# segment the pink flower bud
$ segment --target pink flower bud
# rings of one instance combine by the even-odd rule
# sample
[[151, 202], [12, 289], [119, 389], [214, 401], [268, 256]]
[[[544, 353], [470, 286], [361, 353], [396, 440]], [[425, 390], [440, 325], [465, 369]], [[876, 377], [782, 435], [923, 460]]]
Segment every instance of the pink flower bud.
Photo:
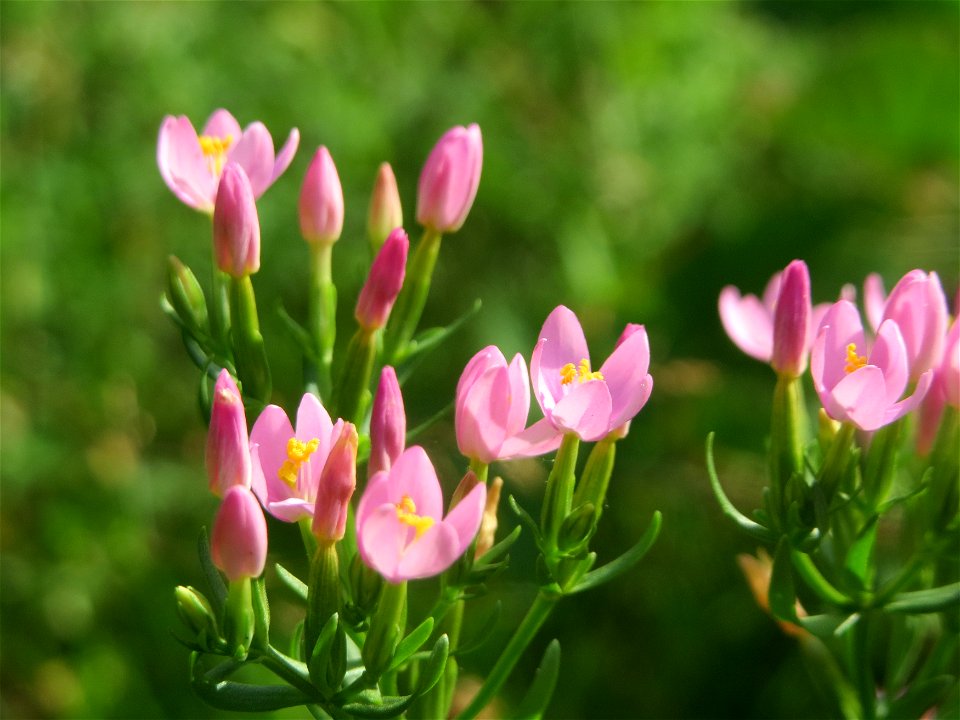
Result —
[[234, 485], [228, 489], [216, 517], [211, 538], [211, 556], [215, 565], [224, 572], [230, 581], [257, 577], [263, 572], [267, 550], [267, 526], [261, 507], [252, 492], [244, 486]]
[[206, 448], [206, 465], [211, 492], [221, 498], [231, 486], [240, 485], [250, 488], [251, 482], [251, 464], [244, 406], [237, 386], [227, 370], [221, 370], [215, 385]]
[[250, 182], [243, 168], [237, 163], [229, 162], [224, 168], [219, 183], [213, 218], [213, 230], [216, 261], [220, 270], [238, 278], [257, 272], [260, 265], [260, 228], [254, 195]]
[[779, 294], [774, 311], [773, 348], [771, 364], [778, 373], [791, 377], [800, 377], [806, 369], [811, 317], [811, 297], [809, 272], [805, 263], [800, 260], [793, 260], [781, 274]]
[[368, 215], [368, 233], [372, 247], [377, 251], [385, 240], [394, 229], [402, 226], [402, 208], [395, 176], [389, 163], [384, 162], [380, 165], [371, 199]]
[[942, 357], [944, 339], [947, 331], [948, 313], [946, 297], [936, 273], [926, 273], [921, 270], [913, 270], [905, 275], [892, 290], [886, 301], [882, 319], [893, 319], [900, 329], [907, 352], [911, 380], [916, 381], [921, 374], [935, 366]]
[[382, 371], [376, 395], [373, 402], [370, 424], [370, 456], [368, 462], [368, 477], [372, 477], [376, 472], [389, 470], [405, 448], [406, 423], [405, 412], [400, 386], [394, 369], [386, 365]]
[[381, 248], [371, 267], [367, 280], [359, 296], [355, 312], [356, 321], [367, 330], [375, 330], [384, 326], [403, 284], [409, 244], [407, 235], [402, 228], [395, 228]]
[[432, 150], [421, 173], [418, 185], [417, 221], [424, 226], [442, 233], [456, 232], [462, 226], [475, 198], [480, 178], [482, 163], [482, 140], [479, 125], [472, 124], [466, 128], [457, 126], [445, 133]]
[[307, 171], [301, 190], [299, 201], [299, 211], [301, 231], [304, 238], [309, 242], [332, 243], [339, 239], [342, 231], [344, 215], [344, 204], [342, 188], [337, 171], [329, 151], [322, 145], [315, 154]]
[[344, 424], [341, 434], [329, 453], [320, 478], [312, 524], [312, 532], [321, 541], [339, 541], [344, 535], [349, 503], [356, 486], [356, 462], [358, 446], [358, 434], [355, 426], [349, 422]]
[[943, 358], [938, 373], [945, 393], [947, 405], [960, 409], [960, 320], [955, 319], [946, 339]]

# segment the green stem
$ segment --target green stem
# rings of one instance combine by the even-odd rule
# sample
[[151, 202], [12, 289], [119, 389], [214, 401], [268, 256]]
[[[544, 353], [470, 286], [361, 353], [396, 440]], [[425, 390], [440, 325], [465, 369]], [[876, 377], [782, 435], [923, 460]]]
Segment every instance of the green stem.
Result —
[[334, 394], [332, 417], [340, 417], [357, 425], [361, 425], [366, 409], [366, 397], [369, 393], [369, 388], [376, 352], [376, 331], [358, 328], [347, 349], [345, 360]]
[[402, 360], [419, 323], [429, 292], [433, 274], [441, 244], [442, 235], [434, 230], [426, 229], [409, 264], [404, 284], [395, 304], [386, 331], [384, 346], [384, 364], [396, 365]]
[[339, 612], [340, 599], [339, 594], [340, 585], [337, 549], [334, 542], [321, 542], [318, 547], [311, 562], [309, 577], [307, 611], [304, 630], [304, 657], [310, 658], [324, 624], [335, 613]]
[[849, 657], [851, 674], [860, 701], [863, 720], [876, 720], [876, 690], [872, 672], [872, 665], [869, 653], [870, 646], [869, 639], [868, 613], [863, 613], [849, 631]]
[[317, 693], [316, 688], [310, 683], [306, 665], [287, 656], [276, 649], [272, 645], [268, 645], [260, 656], [264, 665], [279, 677], [285, 680], [293, 686], [311, 696], [316, 697]]
[[547, 595], [541, 590], [520, 625], [509, 641], [478, 692], [469, 705], [457, 716], [459, 720], [469, 720], [475, 717], [499, 691], [515, 666], [520, 657], [551, 613], [560, 595]]
[[849, 465], [851, 448], [856, 427], [849, 423], [843, 423], [835, 435], [827, 452], [817, 480], [822, 485], [825, 497], [828, 503], [842, 483]]
[[260, 330], [254, 291], [250, 275], [231, 279], [230, 288], [231, 309], [234, 322], [231, 335], [238, 374], [245, 396], [255, 398], [265, 403], [269, 402], [271, 387], [271, 381], [264, 343]]
[[779, 374], [774, 392], [771, 425], [770, 472], [770, 486], [773, 520], [782, 528], [786, 526], [786, 512], [795, 501], [801, 509], [805, 501], [805, 485], [803, 481], [803, 447], [802, 432], [803, 420], [802, 386], [800, 379]]
[[881, 428], [874, 434], [865, 463], [863, 482], [865, 498], [870, 508], [874, 509], [885, 500], [893, 483], [896, 467], [896, 459], [902, 434], [903, 420], [899, 420]]
[[557, 538], [561, 525], [571, 509], [575, 480], [575, 470], [580, 440], [575, 433], [566, 433], [563, 438], [555, 458], [554, 465], [547, 480], [541, 519], [541, 528], [545, 546], [544, 556], [552, 555], [557, 547]]
[[474, 473], [480, 482], [486, 484], [488, 479], [489, 464], [483, 462], [475, 459], [471, 459], [469, 464], [470, 468]]
[[310, 272], [308, 292], [309, 311], [309, 330], [317, 352], [318, 364], [318, 382], [322, 399], [328, 400], [332, 384], [331, 368], [336, 334], [336, 309], [337, 297], [336, 288], [332, 280], [332, 243], [310, 243]]
[[572, 504], [573, 509], [591, 502], [594, 506], [594, 522], [598, 521], [602, 513], [603, 507], [615, 461], [616, 439], [609, 435], [596, 444], [589, 455], [579, 484], [575, 492]]
[[375, 681], [389, 665], [397, 644], [403, 635], [407, 588], [406, 580], [396, 584], [388, 582], [384, 583], [379, 602], [362, 649], [362, 657], [368, 676]]
[[221, 349], [230, 357], [230, 324], [229, 285], [230, 277], [218, 268], [215, 252], [213, 249], [212, 262], [212, 291], [211, 302], [209, 306], [210, 327], [211, 335]]

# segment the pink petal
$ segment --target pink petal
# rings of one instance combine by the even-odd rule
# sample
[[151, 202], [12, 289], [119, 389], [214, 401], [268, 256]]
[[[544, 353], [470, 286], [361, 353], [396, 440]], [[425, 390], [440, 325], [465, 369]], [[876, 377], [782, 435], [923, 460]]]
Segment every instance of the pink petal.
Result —
[[556, 450], [560, 445], [563, 433], [554, 426], [548, 418], [544, 418], [505, 441], [500, 450], [500, 459], [507, 459], [538, 456]]
[[721, 292], [719, 299], [719, 312], [722, 324], [727, 334], [737, 347], [747, 355], [764, 362], [769, 362], [772, 356], [773, 340], [773, 324], [772, 313], [754, 295], [740, 296], [739, 290], [732, 286], [726, 286]]
[[930, 388], [933, 378], [933, 371], [931, 370], [922, 374], [917, 383], [915, 390], [911, 395], [886, 409], [883, 425], [894, 422], [915, 409], [923, 400]]
[[292, 488], [279, 478], [277, 473], [287, 459], [287, 444], [289, 439], [294, 436], [294, 431], [283, 409], [275, 405], [268, 405], [261, 413], [252, 429], [250, 438], [251, 446], [257, 445], [257, 457], [253, 457], [255, 482], [260, 483], [256, 478], [256, 467], [260, 467], [266, 490], [266, 498], [260, 495], [261, 502], [266, 506], [271, 502], [287, 499], [295, 494]]
[[868, 431], [876, 430], [886, 424], [884, 418], [888, 405], [885, 399], [886, 391], [882, 370], [874, 366], [867, 365], [845, 376], [833, 389], [831, 394], [836, 403], [842, 408], [847, 419], [861, 429]]
[[474, 457], [486, 463], [491, 463], [496, 458], [502, 444], [508, 435], [507, 424], [510, 413], [509, 379], [506, 365], [499, 367], [492, 367], [474, 381], [464, 393], [458, 397], [456, 409], [456, 428], [459, 450], [468, 457]]
[[913, 270], [905, 275], [897, 284], [888, 297], [882, 318], [896, 320], [902, 334], [910, 366], [911, 376], [917, 377], [938, 362], [941, 356], [944, 337], [946, 333], [948, 312], [946, 298], [938, 277], [934, 272], [928, 275], [923, 270]]
[[274, 501], [268, 503], [266, 507], [267, 511], [276, 518], [285, 522], [296, 522], [305, 517], [312, 517], [314, 512], [314, 503], [298, 497], [291, 497], [284, 500]]
[[458, 396], [478, 378], [490, 368], [500, 365], [506, 366], [506, 360], [498, 347], [490, 345], [477, 352], [468, 362], [461, 374], [456, 390], [456, 395]]
[[272, 138], [262, 123], [254, 122], [245, 129], [241, 138], [229, 151], [227, 156], [228, 160], [240, 164], [244, 169], [249, 179], [256, 198], [260, 197], [270, 185], [273, 179], [274, 157], [274, 150]]
[[392, 502], [400, 502], [403, 496], [409, 496], [416, 506], [416, 513], [423, 517], [429, 517], [439, 520], [443, 515], [443, 501], [440, 485], [434, 468], [423, 448], [419, 446], [412, 446], [404, 451], [391, 469], [389, 474], [392, 487]]
[[886, 301], [886, 296], [881, 276], [876, 273], [871, 273], [866, 278], [864, 282], [864, 303], [866, 315], [871, 328], [875, 331], [879, 326], [882, 320]]
[[196, 132], [188, 118], [167, 116], [162, 124], [158, 140], [157, 159], [161, 175], [167, 185], [181, 201], [194, 208], [207, 212], [212, 212], [216, 190], [216, 179], [212, 175], [199, 143]]
[[[818, 333], [823, 320], [831, 306], [831, 303], [821, 303], [813, 306], [811, 314], [811, 320], [809, 328], [809, 334], [807, 340], [807, 347], [811, 348]], [[843, 297], [841, 299], [849, 300], [851, 298]]]
[[357, 508], [356, 515], [356, 524], [358, 528], [365, 520], [366, 516], [379, 506], [389, 504], [395, 505], [399, 498], [395, 499], [388, 471], [379, 471], [369, 478]]
[[898, 401], [906, 388], [909, 377], [909, 372], [907, 352], [897, 323], [891, 320], [884, 320], [880, 327], [875, 343], [869, 358], [869, 364], [879, 367], [884, 375], [886, 394], [884, 399], [887, 405], [892, 405]]
[[820, 332], [823, 338], [821, 368], [814, 376], [816, 382], [818, 375], [825, 388], [833, 388], [847, 376], [846, 372], [848, 347], [851, 343], [855, 345], [856, 353], [860, 356], [867, 356], [866, 343], [858, 311], [852, 303], [845, 301], [838, 301], [829, 310], [821, 323]]
[[508, 374], [510, 411], [507, 421], [506, 429], [508, 435], [512, 435], [523, 430], [529, 413], [530, 403], [530, 388], [526, 363], [522, 355], [518, 353], [514, 357], [508, 368]]
[[763, 305], [772, 315], [777, 303], [780, 294], [782, 277], [782, 272], [776, 272], [770, 279], [765, 287], [762, 297]]
[[459, 548], [456, 530], [443, 522], [435, 524], [421, 536], [408, 545], [397, 567], [394, 581], [430, 577], [436, 575], [450, 567], [463, 551], [463, 548]]
[[788, 265], [781, 275], [780, 291], [774, 313], [773, 346], [771, 363], [777, 372], [797, 378], [804, 373], [807, 364], [808, 340], [810, 335], [811, 313], [810, 281], [808, 268], [802, 260], [795, 260]]
[[480, 527], [486, 503], [486, 484], [480, 483], [471, 490], [448, 514], [443, 520], [443, 524], [453, 528], [456, 532], [458, 552], [457, 557], [466, 549], [476, 535]]
[[300, 137], [299, 132], [297, 128], [293, 128], [290, 132], [287, 140], [277, 155], [274, 163], [272, 175], [270, 182], [268, 186], [277, 180], [289, 166], [298, 148]]
[[221, 139], [231, 136], [234, 142], [238, 141], [242, 133], [240, 125], [231, 113], [226, 110], [221, 108], [214, 111], [208, 119], [203, 129], [202, 135], [216, 137]]
[[388, 580], [395, 583], [403, 579], [398, 576], [397, 569], [403, 553], [408, 527], [399, 521], [395, 504], [387, 503], [370, 509], [362, 519], [358, 515], [357, 530], [357, 539], [358, 549], [364, 562], [382, 575]]
[[617, 347], [600, 369], [612, 400], [610, 427], [616, 427], [633, 418], [643, 406], [649, 397], [652, 385], [647, 383], [650, 354], [648, 338], [645, 330], [642, 326]]
[[567, 431], [576, 433], [581, 439], [589, 442], [600, 439], [612, 429], [611, 418], [612, 400], [605, 382], [595, 380], [579, 384], [556, 404], [551, 416], [555, 425]]
[[945, 346], [944, 353], [939, 372], [946, 396], [946, 402], [955, 408], [960, 407], [960, 321], [955, 319], [948, 334]]
[[579, 364], [581, 360], [589, 358], [586, 340], [581, 326], [576, 316], [570, 309], [561, 305], [554, 309], [545, 321], [539, 336], [539, 341], [531, 361], [531, 375], [535, 390], [543, 408], [547, 409], [542, 398], [549, 396], [553, 403], [563, 397], [560, 370], [569, 363]]

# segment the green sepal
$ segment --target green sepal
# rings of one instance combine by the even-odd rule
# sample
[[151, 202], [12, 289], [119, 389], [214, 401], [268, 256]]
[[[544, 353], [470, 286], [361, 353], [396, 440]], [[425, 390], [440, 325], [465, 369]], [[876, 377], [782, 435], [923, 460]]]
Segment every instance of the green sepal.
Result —
[[553, 639], [548, 645], [528, 691], [513, 715], [519, 720], [539, 720], [542, 716], [550, 702], [558, 680], [561, 654], [559, 640]]
[[523, 525], [527, 526], [533, 535], [537, 547], [543, 550], [542, 541], [539, 526], [534, 520], [519, 504], [512, 494], [508, 498], [508, 503], [511, 509], [517, 516]]
[[473, 638], [469, 643], [460, 643], [459, 647], [455, 650], [454, 655], [460, 657], [474, 652], [488, 642], [493, 635], [493, 631], [499, 621], [502, 610], [502, 603], [498, 600], [481, 624], [480, 629], [474, 633]]
[[715, 468], [713, 454], [713, 441], [715, 433], [711, 432], [707, 435], [706, 448], [706, 458], [707, 470], [712, 489], [724, 515], [731, 519], [747, 534], [766, 543], [771, 543], [776, 539], [774, 533], [766, 527], [755, 522], [739, 512], [726, 496], [721, 486]]
[[395, 650], [391, 661], [387, 668], [386, 672], [390, 672], [395, 670], [408, 661], [413, 654], [428, 640], [433, 630], [434, 622], [433, 617], [427, 617], [424, 621], [399, 642]]
[[892, 701], [888, 706], [886, 717], [891, 718], [908, 718], [921, 717], [927, 711], [935, 706], [939, 706], [957, 681], [955, 677], [948, 675], [942, 675], [913, 683], [905, 694]]
[[262, 712], [311, 703], [316, 699], [289, 685], [256, 685], [224, 680], [245, 663], [235, 660], [224, 661], [203, 673], [200, 661], [202, 654], [196, 652], [191, 655], [189, 669], [191, 686], [200, 698], [212, 706], [219, 709], [254, 712]]
[[469, 320], [481, 310], [482, 302], [478, 297], [473, 303], [469, 309], [452, 322], [445, 326], [427, 329], [418, 334], [407, 344], [398, 361], [403, 363], [402, 377], [406, 378], [416, 364], [430, 352], [438, 347], [446, 341]]
[[793, 623], [797, 623], [797, 618], [795, 606], [796, 600], [796, 593], [792, 573], [791, 552], [788, 539], [784, 537], [780, 539], [775, 553], [768, 594], [768, 601], [771, 612], [776, 619]]
[[875, 514], [862, 529], [848, 550], [844, 563], [844, 567], [855, 581], [859, 589], [864, 590], [868, 589], [872, 582], [873, 569], [871, 565], [872, 554], [876, 541], [879, 516]]
[[660, 511], [655, 511], [646, 531], [636, 544], [621, 556], [601, 567], [586, 573], [566, 594], [578, 593], [600, 585], [607, 582], [624, 573], [641, 560], [654, 544], [660, 532], [662, 517]]
[[883, 607], [886, 612], [896, 613], [921, 614], [943, 611], [960, 605], [960, 582], [935, 588], [901, 593], [896, 595]]
[[596, 529], [595, 507], [592, 503], [588, 502], [576, 508], [564, 518], [558, 533], [557, 546], [561, 553], [574, 555], [586, 548]]
[[296, 597], [306, 603], [308, 595], [308, 588], [306, 584], [292, 573], [276, 562], [275, 567], [278, 577], [285, 586], [293, 592]]
[[327, 619], [323, 626], [312, 650], [307, 664], [310, 678], [325, 697], [329, 697], [335, 693], [342, 680], [346, 670], [346, 649], [344, 632], [340, 625], [339, 614], [335, 613]]
[[192, 270], [173, 255], [168, 256], [167, 300], [181, 321], [190, 331], [195, 336], [208, 334], [209, 330], [207, 314], [206, 301], [203, 291]]
[[212, 560], [210, 546], [206, 528], [202, 526], [198, 542], [198, 553], [202, 569], [209, 586], [211, 593], [209, 600], [218, 618], [222, 615], [227, 597], [227, 588], [221, 575]]
[[253, 642], [254, 646], [266, 648], [269, 644], [270, 609], [265, 586], [265, 579], [263, 575], [252, 580], [252, 599], [254, 618], [254, 637]]
[[434, 645], [429, 657], [421, 670], [420, 680], [416, 692], [417, 696], [423, 695], [432, 689], [440, 679], [444, 672], [449, 653], [449, 638], [444, 634], [439, 637]]

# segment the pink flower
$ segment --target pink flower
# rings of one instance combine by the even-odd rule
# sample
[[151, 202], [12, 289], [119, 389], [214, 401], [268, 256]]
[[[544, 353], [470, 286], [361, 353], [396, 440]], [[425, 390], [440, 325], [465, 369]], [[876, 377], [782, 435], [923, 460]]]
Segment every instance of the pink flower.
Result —
[[521, 441], [534, 446], [550, 433], [575, 433], [584, 441], [597, 441], [633, 418], [646, 403], [652, 390], [653, 380], [649, 373], [649, 346], [646, 332], [642, 326], [623, 341], [597, 371], [592, 370], [588, 349], [581, 325], [573, 312], [564, 306], [558, 306], [545, 321], [531, 359], [531, 376], [534, 392], [546, 417], [526, 430], [504, 449], [513, 451]]
[[316, 396], [306, 392], [299, 405], [295, 432], [283, 409], [275, 405], [267, 406], [256, 421], [251, 432], [252, 489], [268, 511], [280, 520], [291, 522], [313, 515], [322, 471], [331, 449], [340, 437], [345, 422], [339, 420], [334, 424]]
[[359, 295], [355, 311], [355, 318], [362, 327], [368, 330], [377, 330], [385, 325], [404, 281], [409, 242], [406, 232], [401, 228], [395, 228], [380, 249], [372, 265], [367, 279]]
[[299, 213], [301, 233], [308, 242], [332, 243], [340, 238], [344, 220], [344, 201], [341, 183], [332, 158], [326, 147], [320, 146], [316, 152], [309, 166], [301, 188], [299, 199]]
[[257, 577], [262, 574], [266, 560], [267, 546], [267, 528], [265, 519], [259, 503], [249, 489], [241, 485], [234, 485], [227, 490], [214, 522], [211, 538], [211, 556], [215, 565], [224, 572], [230, 581]]
[[236, 278], [240, 278], [259, 271], [260, 263], [260, 228], [254, 196], [250, 183], [242, 167], [230, 161], [224, 168], [219, 185], [213, 218], [213, 235], [216, 261], [220, 270]]
[[500, 458], [505, 441], [523, 431], [530, 407], [530, 392], [526, 362], [518, 353], [508, 365], [501, 351], [496, 346], [489, 346], [476, 354], [465, 367], [457, 386], [455, 422], [458, 446], [462, 455], [488, 464]]
[[356, 428], [352, 423], [345, 423], [338, 439], [331, 449], [323, 468], [319, 483], [312, 523], [312, 532], [319, 540], [329, 542], [338, 541], [343, 538], [344, 534], [350, 500], [356, 487], [356, 464], [358, 445], [358, 436]]
[[445, 133], [433, 148], [420, 175], [418, 186], [417, 221], [422, 225], [442, 233], [456, 232], [463, 225], [475, 198], [479, 183], [482, 164], [482, 141], [480, 129], [476, 123], [466, 127], [456, 126]]
[[947, 336], [943, 356], [938, 373], [945, 395], [946, 402], [952, 407], [960, 409], [960, 320], [955, 319]]
[[907, 352], [900, 330], [894, 321], [888, 319], [882, 323], [872, 349], [868, 348], [859, 314], [855, 306], [847, 301], [840, 301], [832, 306], [824, 318], [811, 352], [811, 372], [817, 392], [828, 415], [836, 420], [850, 422], [862, 430], [873, 431], [899, 419], [918, 405], [928, 390], [932, 375], [929, 371], [921, 376], [913, 394], [901, 400], [909, 379]]
[[241, 485], [249, 488], [251, 484], [251, 467], [245, 413], [239, 389], [228, 371], [223, 369], [218, 376], [214, 389], [212, 406], [206, 446], [206, 466], [211, 492], [221, 498], [232, 485]]
[[878, 273], [871, 273], [864, 279], [864, 305], [865, 313], [871, 329], [875, 332], [881, 323], [883, 319], [884, 308], [886, 304], [886, 294], [882, 278]]
[[368, 477], [372, 477], [376, 472], [389, 470], [391, 466], [399, 457], [405, 448], [406, 425], [405, 411], [400, 386], [394, 369], [390, 366], [385, 366], [382, 371], [372, 408], [370, 424], [370, 454], [368, 462]]
[[243, 130], [228, 111], [219, 109], [211, 115], [199, 137], [187, 116], [165, 116], [158, 138], [157, 159], [161, 175], [168, 186], [181, 201], [198, 210], [209, 213], [213, 212], [219, 180], [226, 163], [231, 160], [242, 166], [250, 181], [255, 198], [259, 198], [288, 167], [296, 151], [299, 141], [299, 131], [293, 128], [285, 144], [275, 158], [272, 138], [262, 123], [254, 122]]
[[478, 484], [443, 518], [443, 500], [437, 474], [422, 447], [414, 446], [405, 451], [389, 471], [377, 473], [369, 482], [357, 509], [357, 545], [363, 561], [392, 583], [436, 575], [448, 568], [468, 547], [480, 527], [486, 499], [486, 485]]
[[946, 296], [936, 273], [926, 273], [921, 270], [912, 270], [899, 281], [886, 299], [882, 320], [892, 319], [896, 322], [903, 336], [907, 352], [911, 380], [917, 380], [921, 374], [938, 364], [942, 356], [943, 344], [947, 332], [948, 312]]
[[729, 337], [743, 352], [757, 359], [771, 364], [779, 373], [798, 378], [806, 369], [808, 353], [820, 321], [828, 306], [823, 304], [811, 308], [809, 271], [802, 260], [793, 260], [784, 271], [773, 276], [765, 289], [762, 301], [753, 295], [742, 296], [737, 288], [728, 285], [720, 292], [719, 311], [722, 323]]
[[378, 249], [393, 230], [403, 225], [402, 216], [402, 207], [396, 180], [393, 170], [389, 163], [383, 162], [379, 168], [369, 207], [367, 227], [371, 243], [374, 249]]

